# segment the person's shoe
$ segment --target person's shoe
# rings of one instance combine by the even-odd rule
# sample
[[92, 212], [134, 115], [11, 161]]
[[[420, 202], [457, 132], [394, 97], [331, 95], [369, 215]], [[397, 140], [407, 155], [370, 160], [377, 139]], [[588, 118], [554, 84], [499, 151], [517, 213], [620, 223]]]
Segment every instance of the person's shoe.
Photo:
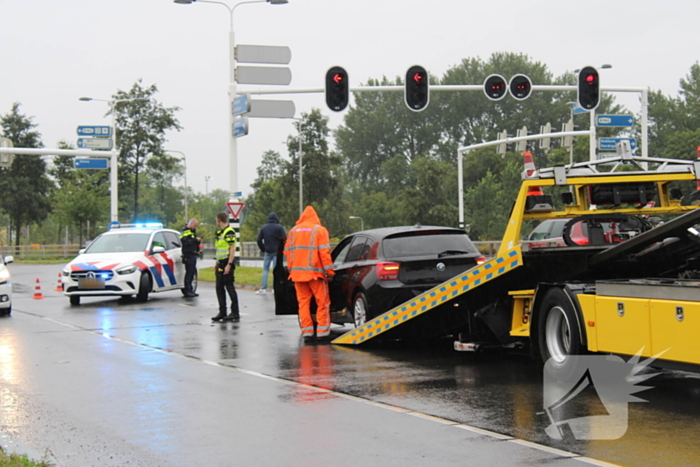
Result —
[[313, 336], [303, 336], [303, 340], [305, 344], [309, 344], [314, 343], [315, 339], [315, 337]]
[[219, 321], [223, 320], [226, 316], [225, 313], [219, 313], [219, 314], [211, 318], [212, 321]]
[[322, 336], [324, 337], [317, 336], [316, 341], [319, 343], [324, 344], [328, 344], [331, 342], [332, 338], [329, 334], [328, 336]]
[[191, 298], [199, 296], [197, 295], [199, 294], [191, 293], [188, 293], [184, 294], [185, 299], [186, 298]]
[[254, 293], [258, 294], [264, 294], [266, 293], [266, 289], [260, 289]]
[[240, 317], [239, 315], [235, 315], [231, 314], [227, 316], [221, 321], [230, 322], [236, 322], [240, 321]]

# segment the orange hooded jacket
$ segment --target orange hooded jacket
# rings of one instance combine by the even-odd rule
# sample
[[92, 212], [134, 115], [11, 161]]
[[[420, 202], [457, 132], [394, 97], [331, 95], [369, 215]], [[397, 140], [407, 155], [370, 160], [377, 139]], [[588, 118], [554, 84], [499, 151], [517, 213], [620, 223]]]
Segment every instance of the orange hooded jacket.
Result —
[[330, 253], [330, 245], [329, 234], [326, 228], [322, 226], [319, 217], [312, 206], [307, 206], [293, 228], [289, 232], [284, 251], [286, 258], [291, 280], [295, 282], [304, 282], [323, 278], [334, 275], [332, 268], [333, 264]]

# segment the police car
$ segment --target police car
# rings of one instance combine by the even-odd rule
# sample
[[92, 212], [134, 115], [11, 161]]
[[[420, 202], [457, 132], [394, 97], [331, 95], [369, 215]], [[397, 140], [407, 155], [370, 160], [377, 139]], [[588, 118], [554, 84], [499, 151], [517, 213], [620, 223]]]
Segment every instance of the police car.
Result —
[[[185, 268], [182, 261], [181, 242], [177, 231], [163, 228], [162, 224], [115, 224], [109, 230], [95, 238], [86, 249], [80, 250], [79, 255], [62, 270], [62, 278], [64, 295], [68, 296], [72, 305], [78, 305], [82, 296], [119, 296], [123, 297], [136, 296], [137, 300], [144, 302], [148, 299], [149, 293], [181, 289], [184, 295]], [[195, 292], [197, 285], [196, 271], [192, 285]]]
[[9, 316], [12, 310], [12, 290], [10, 273], [6, 265], [14, 261], [13, 256], [9, 255], [0, 258], [0, 316], [6, 315]]

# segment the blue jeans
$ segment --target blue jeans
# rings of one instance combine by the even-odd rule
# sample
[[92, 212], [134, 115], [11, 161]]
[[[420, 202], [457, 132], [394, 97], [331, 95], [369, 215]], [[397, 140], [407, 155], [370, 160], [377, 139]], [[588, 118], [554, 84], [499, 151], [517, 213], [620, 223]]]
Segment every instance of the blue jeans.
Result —
[[277, 253], [271, 253], [265, 252], [263, 260], [263, 269], [262, 282], [261, 289], [267, 289], [268, 277], [269, 272], [270, 268], [270, 264], [272, 264], [272, 269], [276, 268], [277, 257]]

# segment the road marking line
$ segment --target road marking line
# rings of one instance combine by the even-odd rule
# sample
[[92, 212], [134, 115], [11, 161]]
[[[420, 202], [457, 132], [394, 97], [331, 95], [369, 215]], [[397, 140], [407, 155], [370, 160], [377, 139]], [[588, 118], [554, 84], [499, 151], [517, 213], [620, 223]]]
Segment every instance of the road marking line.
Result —
[[22, 313], [44, 319], [51, 322], [78, 330], [84, 331], [119, 342], [186, 359], [196, 361], [225, 369], [237, 371], [252, 376], [258, 377], [288, 385], [300, 387], [322, 393], [334, 395], [338, 397], [397, 412], [402, 413], [445, 425], [473, 432], [477, 434], [513, 443], [566, 458], [573, 459], [600, 467], [621, 467], [619, 465], [583, 456], [529, 441], [515, 438], [455, 421], [381, 402], [374, 401], [301, 382], [265, 374], [259, 372], [183, 354], [168, 350], [124, 339], [99, 331], [85, 328], [33, 313], [15, 310]]

